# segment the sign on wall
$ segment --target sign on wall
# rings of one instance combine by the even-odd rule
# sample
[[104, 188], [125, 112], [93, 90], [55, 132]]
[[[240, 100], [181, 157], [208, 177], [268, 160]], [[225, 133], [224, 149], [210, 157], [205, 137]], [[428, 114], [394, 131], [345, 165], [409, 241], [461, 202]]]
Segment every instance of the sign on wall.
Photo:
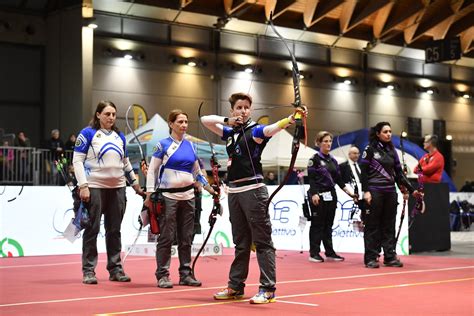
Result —
[[[0, 257], [19, 256], [74, 254], [81, 253], [82, 247], [81, 235], [73, 244], [64, 238], [63, 233], [73, 216], [71, 195], [67, 187], [24, 187], [20, 196], [20, 186], [7, 186], [1, 189], [3, 193], [0, 197]], [[275, 197], [270, 206], [269, 214], [272, 222], [272, 237], [276, 249], [285, 250], [302, 250], [307, 251], [309, 247], [309, 230], [310, 224], [302, 216], [302, 207], [304, 192], [309, 188], [296, 185], [287, 185]], [[333, 243], [336, 251], [343, 252], [363, 253], [363, 233], [354, 230], [349, 220], [353, 202], [343, 191], [337, 188], [338, 204], [333, 227]], [[123, 248], [132, 243], [137, 235], [139, 227], [137, 219], [142, 207], [142, 198], [134, 193], [133, 189], [127, 187], [127, 207], [122, 226], [122, 242]], [[220, 200], [223, 207], [223, 216], [218, 218], [209, 242], [215, 244], [221, 244], [225, 247], [233, 247], [231, 228], [227, 203], [227, 196], [224, 192]], [[206, 192], [203, 196], [203, 211], [201, 218], [202, 234], [195, 237], [195, 243], [201, 243], [209, 231], [208, 216], [212, 206], [212, 198]], [[405, 219], [397, 251], [401, 254], [408, 254], [408, 243], [407, 224]], [[97, 242], [99, 252], [105, 252], [105, 231], [102, 223]], [[138, 240], [139, 244], [147, 243], [148, 226], [142, 232]], [[269, 194], [273, 192], [276, 186], [268, 186]], [[400, 213], [402, 204], [400, 200], [399, 209]]]

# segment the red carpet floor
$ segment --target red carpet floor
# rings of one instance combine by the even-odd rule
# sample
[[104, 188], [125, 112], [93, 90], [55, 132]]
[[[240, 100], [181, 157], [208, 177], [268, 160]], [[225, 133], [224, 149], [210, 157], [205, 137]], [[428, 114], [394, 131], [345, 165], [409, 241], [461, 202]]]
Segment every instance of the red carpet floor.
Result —
[[228, 271], [232, 258], [231, 254], [218, 257], [201, 257], [196, 264], [196, 275], [203, 283], [202, 287], [194, 288], [177, 285], [178, 277], [178, 260], [172, 259], [171, 276], [176, 285], [171, 289], [157, 289], [154, 273], [155, 261], [150, 257], [128, 257], [124, 270], [133, 278], [131, 283], [109, 282], [103, 254], [96, 270], [99, 281], [99, 285], [82, 285], [80, 255], [13, 258], [0, 259], [0, 315], [86, 315], [101, 314], [114, 315], [121, 314], [156, 315], [199, 315], [224, 314], [229, 316], [244, 315], [387, 315], [474, 315], [474, 260], [439, 257], [427, 257], [417, 256], [401, 257], [406, 266], [402, 268], [383, 267], [372, 270], [363, 267], [361, 254], [346, 254], [346, 262], [309, 263], [307, 259], [308, 255], [290, 251], [277, 251], [277, 302], [258, 306], [249, 304], [248, 300], [258, 290], [258, 268], [255, 256], [252, 257], [245, 299], [241, 301], [214, 301], [212, 294], [226, 285]]

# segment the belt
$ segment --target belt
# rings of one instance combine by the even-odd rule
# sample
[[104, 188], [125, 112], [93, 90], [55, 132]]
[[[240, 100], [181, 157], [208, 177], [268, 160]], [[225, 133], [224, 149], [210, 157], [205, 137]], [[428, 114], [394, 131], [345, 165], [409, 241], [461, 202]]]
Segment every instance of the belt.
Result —
[[229, 187], [232, 188], [245, 186], [254, 184], [263, 183], [263, 179], [253, 179], [255, 180], [250, 180], [239, 182], [233, 183], [229, 183]]
[[158, 188], [157, 191], [159, 191], [163, 193], [173, 193], [184, 192], [194, 188], [194, 184], [192, 184], [185, 187], [179, 188]]

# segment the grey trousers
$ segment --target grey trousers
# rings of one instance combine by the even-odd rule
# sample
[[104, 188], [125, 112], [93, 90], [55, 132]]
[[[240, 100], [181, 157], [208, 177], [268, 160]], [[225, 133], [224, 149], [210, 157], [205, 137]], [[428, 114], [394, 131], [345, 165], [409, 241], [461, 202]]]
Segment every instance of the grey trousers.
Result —
[[244, 289], [249, 270], [249, 264], [251, 248], [251, 244], [254, 243], [256, 247], [257, 260], [260, 268], [260, 289], [271, 291], [275, 291], [276, 277], [275, 249], [271, 238], [272, 230], [270, 218], [266, 206], [268, 198], [268, 192], [266, 186], [240, 193], [230, 193], [228, 198], [229, 204], [230, 219], [232, 227], [233, 241], [235, 245], [235, 257], [230, 269], [228, 286], [235, 290], [242, 290]]
[[104, 222], [107, 257], [107, 269], [111, 275], [123, 270], [122, 269], [120, 253], [122, 248], [121, 241], [121, 232], [120, 232], [122, 220], [125, 213], [126, 205], [126, 196], [125, 187], [122, 188], [106, 189], [94, 188], [90, 188], [90, 201], [88, 209], [91, 223], [91, 226], [84, 231], [83, 237], [82, 260], [82, 269], [83, 273], [94, 272], [98, 260], [97, 243], [97, 238], [100, 228], [101, 217], [104, 213]]
[[180, 261], [179, 273], [181, 278], [191, 274], [191, 250], [194, 225], [194, 213], [195, 203], [194, 198], [189, 200], [176, 200], [165, 197], [165, 210], [159, 219], [160, 225], [160, 233], [156, 249], [156, 260], [157, 268], [155, 273], [157, 280], [165, 276], [169, 276], [169, 272], [171, 255], [171, 247], [177, 231], [179, 263]]

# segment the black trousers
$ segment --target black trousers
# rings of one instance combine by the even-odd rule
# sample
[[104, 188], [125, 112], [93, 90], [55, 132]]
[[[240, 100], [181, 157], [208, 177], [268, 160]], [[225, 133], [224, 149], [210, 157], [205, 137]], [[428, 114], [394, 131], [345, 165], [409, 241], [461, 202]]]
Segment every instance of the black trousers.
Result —
[[170, 275], [169, 271], [171, 259], [171, 252], [172, 244], [176, 235], [178, 244], [178, 255], [180, 264], [179, 269], [180, 278], [183, 278], [191, 274], [191, 254], [194, 220], [195, 203], [194, 198], [189, 200], [175, 200], [164, 196], [165, 200], [165, 210], [160, 219], [160, 232], [156, 249], [156, 260], [157, 268], [155, 274], [157, 280]]
[[398, 205], [396, 192], [386, 192], [370, 191], [372, 197], [371, 206], [368, 205], [364, 218], [364, 222], [365, 226], [364, 231], [364, 243], [365, 247], [364, 262], [366, 264], [371, 261], [377, 260], [379, 256], [382, 247], [384, 254], [384, 261], [389, 261], [396, 258], [395, 227], [396, 222], [397, 206]]
[[94, 188], [90, 188], [90, 206], [88, 210], [91, 222], [91, 226], [84, 231], [83, 238], [83, 242], [82, 267], [83, 273], [94, 272], [98, 260], [97, 243], [97, 237], [100, 231], [101, 217], [104, 213], [105, 241], [106, 241], [107, 261], [107, 269], [111, 275], [122, 270], [121, 258], [120, 256], [122, 247], [121, 242], [121, 225], [123, 217], [125, 213], [126, 205], [126, 196], [125, 187], [121, 188], [107, 189]]
[[233, 241], [235, 245], [235, 256], [230, 269], [228, 286], [235, 290], [243, 290], [249, 271], [249, 266], [251, 247], [253, 242], [256, 247], [256, 252], [257, 260], [260, 270], [260, 284], [259, 288], [268, 291], [275, 291], [276, 281], [276, 274], [275, 251], [271, 237], [272, 231], [270, 216], [266, 205], [268, 198], [268, 189], [264, 186], [255, 189], [239, 193], [230, 193], [228, 196], [229, 212], [232, 229]]
[[195, 190], [195, 205], [194, 224], [193, 235], [193, 239], [196, 234], [201, 234], [202, 230], [200, 222], [202, 210], [202, 192]]
[[337, 205], [337, 196], [334, 189], [331, 193], [332, 197], [332, 201], [323, 201], [322, 196], [317, 207], [312, 202], [310, 194], [308, 196], [310, 202], [312, 218], [311, 219], [311, 224], [309, 233], [310, 249], [310, 256], [317, 256], [320, 252], [320, 245], [322, 241], [325, 249], [325, 254], [331, 256], [335, 254], [333, 247], [332, 236], [332, 228], [335, 216], [335, 213]]

